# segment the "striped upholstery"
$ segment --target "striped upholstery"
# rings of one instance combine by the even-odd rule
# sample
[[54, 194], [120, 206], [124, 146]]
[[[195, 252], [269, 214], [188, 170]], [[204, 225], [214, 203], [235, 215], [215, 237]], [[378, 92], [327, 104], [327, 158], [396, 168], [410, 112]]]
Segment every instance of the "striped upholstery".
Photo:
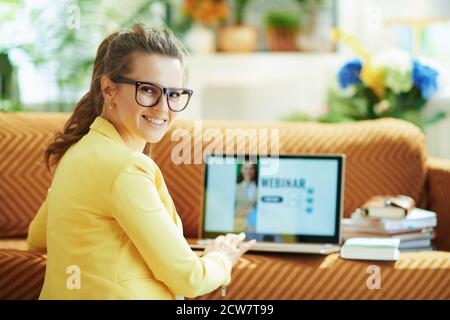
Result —
[[[326, 257], [309, 255], [275, 254], [246, 254], [233, 270], [232, 281], [228, 288], [226, 298], [221, 298], [220, 289], [196, 299], [325, 299], [450, 299], [450, 252], [423, 252], [421, 253], [403, 253], [397, 262], [353, 261], [340, 259], [338, 254], [333, 254]], [[379, 266], [380, 282], [380, 289], [369, 289], [367, 285], [369, 278], [373, 273], [368, 266]]]
[[23, 300], [38, 299], [43, 283], [44, 279], [46, 256], [41, 253], [34, 251], [28, 251], [9, 249], [2, 249], [0, 252], [0, 300], [10, 299]]
[[22, 250], [26, 250], [28, 249], [27, 242], [25, 238], [1, 238], [0, 241], [0, 250], [3, 249], [11, 249]]
[[43, 163], [43, 152], [47, 143], [53, 139], [56, 131], [62, 128], [68, 117], [68, 114], [51, 113], [0, 113], [0, 237], [7, 237], [26, 236], [28, 226], [41, 204], [51, 181], [51, 177]]
[[[450, 299], [450, 252], [424, 252], [422, 253], [403, 253], [398, 262], [382, 262], [348, 261], [339, 259], [338, 254], [323, 256], [280, 254], [246, 254], [233, 270], [232, 282], [228, 288], [226, 299]], [[45, 256], [38, 252], [13, 250], [0, 250], [0, 299], [37, 299], [42, 285], [45, 269]], [[368, 267], [372, 265], [379, 266], [381, 276], [381, 289], [369, 289], [366, 284], [369, 277]], [[222, 299], [218, 289], [210, 294], [199, 297], [196, 299]]]
[[426, 188], [427, 200], [429, 209], [438, 213], [438, 224], [436, 230], [436, 238], [435, 242], [439, 249], [450, 251], [450, 160], [439, 159], [433, 158], [429, 158], [427, 162], [428, 171], [427, 172], [427, 184]]
[[[280, 153], [287, 154], [310, 153], [345, 153], [347, 157], [345, 184], [344, 215], [349, 216], [351, 212], [372, 196], [383, 194], [406, 194], [420, 202], [426, 176], [426, 152], [425, 137], [418, 128], [404, 121], [392, 119], [373, 120], [346, 124], [294, 123], [277, 122], [265, 123], [250, 123], [207, 121], [197, 125], [190, 121], [178, 121], [160, 143], [152, 146], [150, 150], [151, 155], [161, 169], [183, 222], [186, 236], [195, 238], [198, 234], [199, 218], [201, 207], [203, 179], [203, 167], [199, 164], [174, 164], [171, 158], [171, 151], [183, 144], [190, 145], [192, 159], [199, 155], [211, 143], [204, 137], [203, 146], [194, 148], [194, 128], [201, 126], [205, 133], [209, 130], [219, 130], [225, 138], [227, 128], [238, 129], [279, 129]], [[192, 135], [192, 141], [176, 139], [176, 134], [172, 137], [173, 131], [181, 128]], [[246, 138], [247, 150], [256, 151], [257, 145], [249, 145]], [[220, 151], [223, 140], [212, 140]], [[245, 140], [240, 136], [239, 141]], [[270, 138], [267, 144], [271, 144]]]
[[[223, 133], [229, 128], [279, 129], [280, 152], [288, 154], [305, 153], [345, 153], [347, 157], [347, 168], [345, 184], [345, 216], [372, 195], [392, 193], [400, 193], [410, 195], [423, 206], [438, 212], [437, 244], [441, 250], [450, 250], [450, 161], [427, 159], [424, 137], [417, 128], [403, 121], [391, 119], [346, 124], [292, 123], [250, 123], [206, 121], [201, 124], [205, 133], [209, 130], [218, 130]], [[426, 298], [449, 299], [450, 252], [445, 252], [403, 254], [397, 263], [376, 263], [340, 260], [337, 255], [321, 256], [277, 254], [245, 254], [233, 271], [233, 281], [228, 290], [227, 299], [319, 299], [359, 299], [368, 298], [383, 299]], [[48, 142], [52, 140], [55, 131], [61, 128], [69, 115], [54, 113], [0, 113], [0, 299], [34, 299], [38, 297], [44, 276], [45, 256], [37, 252], [25, 251], [24, 239], [30, 221], [40, 206], [50, 182], [50, 177], [42, 162], [42, 152]], [[192, 133], [196, 123], [179, 119], [161, 142], [152, 146], [150, 153], [162, 170], [169, 189], [182, 219], [187, 237], [196, 237], [202, 197], [203, 170], [200, 164], [174, 165], [171, 159], [171, 150], [179, 141], [171, 141], [172, 133], [179, 129]], [[365, 285], [368, 276], [367, 267], [370, 263], [380, 266], [382, 277], [382, 288], [378, 290], [368, 290]], [[189, 141], [184, 141], [193, 158], [201, 156], [202, 148], [194, 148]], [[220, 298], [218, 291], [199, 298], [201, 299]], [[216, 140], [214, 146], [219, 147], [220, 143]]]

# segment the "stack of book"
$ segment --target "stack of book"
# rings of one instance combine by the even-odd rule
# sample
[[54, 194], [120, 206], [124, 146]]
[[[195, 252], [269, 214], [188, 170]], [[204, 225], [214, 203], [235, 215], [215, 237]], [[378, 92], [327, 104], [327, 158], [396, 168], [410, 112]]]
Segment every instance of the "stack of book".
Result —
[[[412, 208], [405, 215], [395, 214], [383, 213], [381, 208], [377, 208], [376, 213], [372, 214], [366, 210], [362, 215], [360, 208], [352, 214], [351, 218], [343, 219], [342, 226], [343, 240], [357, 237], [370, 238], [395, 238], [400, 240], [399, 249], [401, 252], [410, 251], [427, 251], [435, 249], [431, 241], [434, 237], [434, 229], [437, 224], [436, 213], [426, 210], [418, 208]], [[393, 208], [385, 208], [389, 210]]]
[[399, 259], [399, 248], [400, 240], [395, 238], [350, 238], [352, 239], [347, 239], [345, 243], [342, 247], [340, 253], [341, 258], [346, 259], [368, 260], [372, 260], [395, 261]]

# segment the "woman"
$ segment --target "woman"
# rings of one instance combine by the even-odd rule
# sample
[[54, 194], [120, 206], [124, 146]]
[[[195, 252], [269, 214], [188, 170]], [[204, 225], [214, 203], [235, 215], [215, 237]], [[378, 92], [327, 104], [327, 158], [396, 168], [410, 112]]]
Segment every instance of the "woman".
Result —
[[256, 214], [257, 192], [257, 168], [256, 164], [245, 163], [241, 167], [240, 175], [239, 175], [236, 188], [236, 207], [234, 223], [234, 232], [245, 232], [254, 233], [256, 225]]
[[243, 253], [251, 247], [252, 242], [242, 243], [244, 237], [232, 234], [218, 237], [205, 251], [202, 257], [198, 257], [189, 247], [182, 233], [182, 225], [158, 167], [143, 151], [147, 144], [158, 142], [167, 131], [177, 112], [182, 111], [188, 104], [192, 91], [183, 88], [185, 81], [185, 50], [169, 30], [151, 28], [135, 25], [130, 31], [116, 32], [104, 39], [97, 51], [90, 90], [79, 102], [63, 130], [46, 150], [45, 157], [49, 168], [54, 167], [52, 183], [46, 198], [29, 228], [28, 244], [31, 249], [47, 250], [47, 264], [44, 283], [40, 299], [174, 299], [177, 295], [193, 297], [205, 294], [230, 283], [232, 267]]

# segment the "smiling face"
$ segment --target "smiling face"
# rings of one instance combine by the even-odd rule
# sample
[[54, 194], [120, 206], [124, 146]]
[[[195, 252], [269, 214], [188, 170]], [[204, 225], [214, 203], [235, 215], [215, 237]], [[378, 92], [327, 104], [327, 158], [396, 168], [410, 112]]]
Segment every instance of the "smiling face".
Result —
[[[102, 116], [111, 122], [129, 147], [138, 151], [142, 151], [146, 142], [154, 143], [157, 142], [164, 136], [175, 117], [176, 113], [169, 109], [166, 97], [163, 95], [158, 104], [152, 107], [142, 107], [136, 102], [135, 95], [136, 86], [130, 84], [114, 83], [109, 77], [103, 76], [101, 80], [102, 90], [105, 101], [103, 108]], [[132, 62], [130, 72], [119, 75], [130, 79], [138, 81], [154, 83], [167, 88], [181, 88], [183, 85], [183, 68], [179, 59], [166, 56], [138, 52], [131, 55]], [[108, 108], [111, 104], [112, 108]]]
[[245, 181], [250, 182], [254, 181], [256, 176], [256, 166], [253, 164], [243, 164], [241, 168], [241, 172], [243, 177]]

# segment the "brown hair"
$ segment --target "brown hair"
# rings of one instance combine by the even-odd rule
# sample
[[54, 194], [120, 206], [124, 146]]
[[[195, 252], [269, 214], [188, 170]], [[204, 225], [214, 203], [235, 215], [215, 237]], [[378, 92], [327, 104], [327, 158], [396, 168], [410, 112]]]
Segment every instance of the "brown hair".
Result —
[[[175, 36], [170, 29], [164, 27], [159, 28], [152, 27], [148, 28], [141, 24], [135, 24], [132, 29], [113, 33], [105, 38], [101, 43], [98, 49], [94, 64], [91, 83], [89, 91], [83, 96], [77, 104], [72, 114], [66, 123], [62, 131], [57, 133], [53, 142], [49, 144], [44, 153], [44, 159], [50, 172], [50, 166], [57, 164], [69, 147], [81, 139], [88, 131], [95, 118], [101, 114], [104, 102], [104, 100], [101, 89], [100, 80], [103, 75], [114, 77], [130, 71], [131, 63], [129, 57], [136, 52], [141, 52], [153, 54], [158, 54], [179, 59], [186, 71], [184, 62], [187, 52], [183, 45]], [[145, 146], [144, 153], [148, 152], [149, 142]]]

